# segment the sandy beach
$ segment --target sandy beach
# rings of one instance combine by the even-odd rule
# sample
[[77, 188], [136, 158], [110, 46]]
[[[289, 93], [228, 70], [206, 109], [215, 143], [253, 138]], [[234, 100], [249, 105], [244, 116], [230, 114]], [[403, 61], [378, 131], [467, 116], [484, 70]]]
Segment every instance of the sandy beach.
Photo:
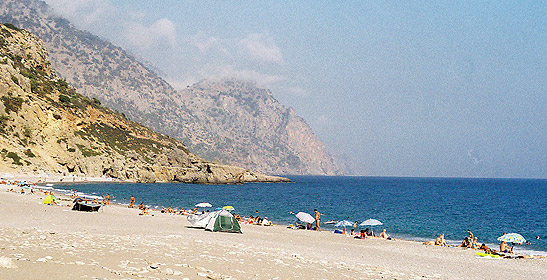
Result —
[[425, 246], [419, 242], [372, 239], [361, 240], [331, 233], [289, 229], [284, 225], [268, 226], [242, 225], [243, 234], [217, 233], [191, 228], [186, 216], [165, 214], [154, 211], [152, 216], [140, 216], [138, 210], [116, 205], [105, 206], [101, 211], [92, 213], [71, 211], [71, 200], [66, 199], [56, 206], [42, 204], [43, 194], [24, 194], [9, 192], [7, 185], [0, 185], [0, 279], [547, 279], [547, 259], [494, 259], [477, 257], [472, 249]]

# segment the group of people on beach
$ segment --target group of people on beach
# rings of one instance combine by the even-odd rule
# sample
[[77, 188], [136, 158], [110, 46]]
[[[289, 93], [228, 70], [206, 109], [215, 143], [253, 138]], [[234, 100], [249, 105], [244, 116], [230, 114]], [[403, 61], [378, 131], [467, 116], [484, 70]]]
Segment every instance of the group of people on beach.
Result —
[[[488, 247], [484, 242], [479, 246], [478, 238], [468, 229], [466, 230], [468, 236], [465, 237], [460, 245], [458, 245], [455, 247], [468, 248], [478, 250], [490, 255], [499, 256], [507, 256], [507, 254], [514, 254], [513, 247], [514, 249], [514, 243], [510, 247], [506, 241], [501, 241], [499, 251]], [[422, 244], [428, 245], [432, 245], [446, 247], [451, 247], [447, 243], [442, 233], [433, 241], [427, 241]], [[526, 241], [526, 245], [530, 245], [530, 241]], [[539, 235], [535, 238], [539, 239]]]

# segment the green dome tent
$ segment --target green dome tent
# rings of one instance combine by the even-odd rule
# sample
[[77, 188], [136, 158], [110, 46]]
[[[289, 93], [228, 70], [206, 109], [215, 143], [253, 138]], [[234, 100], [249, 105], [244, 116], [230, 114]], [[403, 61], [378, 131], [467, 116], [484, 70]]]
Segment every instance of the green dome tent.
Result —
[[205, 229], [214, 232], [220, 231], [221, 232], [225, 232], [242, 233], [241, 228], [238, 222], [230, 212], [225, 210], [219, 210], [221, 211], [214, 212], [206, 226]]

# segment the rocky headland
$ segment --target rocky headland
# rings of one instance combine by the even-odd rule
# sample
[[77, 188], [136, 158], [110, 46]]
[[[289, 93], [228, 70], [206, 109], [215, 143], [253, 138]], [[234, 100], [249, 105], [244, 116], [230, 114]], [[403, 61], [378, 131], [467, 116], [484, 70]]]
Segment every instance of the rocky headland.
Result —
[[289, 181], [283, 178], [265, 175], [242, 168], [218, 164], [206, 161], [189, 151], [183, 143], [130, 120], [124, 115], [103, 107], [98, 99], [82, 96], [64, 80], [59, 78], [49, 62], [45, 44], [37, 37], [25, 30], [9, 25], [0, 25], [0, 172], [36, 174], [54, 174], [99, 177], [107, 177], [136, 182], [159, 182], [215, 183], [272, 182]]

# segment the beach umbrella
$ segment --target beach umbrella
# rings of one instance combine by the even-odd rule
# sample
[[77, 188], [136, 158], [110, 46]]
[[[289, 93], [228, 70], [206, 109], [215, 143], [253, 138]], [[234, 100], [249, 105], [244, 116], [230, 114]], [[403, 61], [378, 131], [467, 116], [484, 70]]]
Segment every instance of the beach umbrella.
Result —
[[45, 197], [43, 201], [43, 204], [50, 204], [54, 202], [56, 202], [57, 198], [53, 195], [49, 195]]
[[212, 206], [211, 204], [206, 202], [201, 202], [203, 203], [196, 204], [195, 207], [212, 207]]
[[375, 219], [369, 219], [365, 221], [364, 221], [359, 225], [361, 226], [372, 226], [383, 225], [383, 223]]
[[343, 220], [338, 222], [333, 226], [338, 227], [349, 227], [353, 225], [353, 223], [347, 220]]
[[233, 206], [225, 206], [221, 209], [224, 210], [231, 211], [235, 210]]
[[517, 233], [507, 233], [509, 234], [505, 234], [497, 239], [498, 241], [502, 241], [515, 243], [522, 244], [526, 242], [526, 239], [521, 235]]
[[383, 225], [383, 223], [378, 220], [374, 219], [369, 219], [364, 221], [359, 225], [362, 226], [371, 226], [371, 230], [373, 233], [372, 227], [375, 226], [379, 225]]
[[315, 222], [315, 218], [314, 218], [309, 214], [304, 212], [300, 212], [295, 215], [297, 219], [305, 223], [310, 223], [310, 224]]

